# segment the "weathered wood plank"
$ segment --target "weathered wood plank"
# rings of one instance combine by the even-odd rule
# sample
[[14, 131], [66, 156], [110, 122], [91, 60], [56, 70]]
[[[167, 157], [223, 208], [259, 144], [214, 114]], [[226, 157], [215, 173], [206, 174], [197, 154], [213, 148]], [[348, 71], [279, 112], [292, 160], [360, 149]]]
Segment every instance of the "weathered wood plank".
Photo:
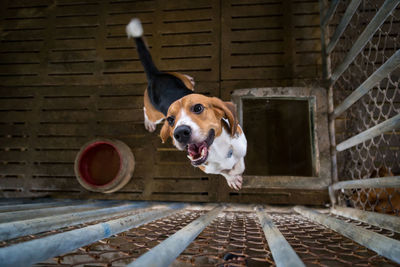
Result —
[[26, 53], [18, 54], [20, 53], [1, 54], [0, 57], [0, 63], [4, 64], [7, 63], [32, 63], [40, 63], [39, 54], [40, 53], [33, 52], [31, 53]]
[[158, 193], [156, 194], [152, 194], [150, 198], [153, 200], [158, 201], [179, 201], [184, 202], [182, 201], [193, 202], [208, 202], [209, 200], [209, 195], [193, 194], [194, 193], [180, 194], [175, 193], [171, 194], [163, 193]]
[[229, 41], [234, 43], [241, 42], [250, 43], [255, 41], [259, 41], [278, 40], [283, 40], [283, 34], [282, 30], [270, 29], [262, 29], [258, 30], [254, 30], [244, 31], [240, 33], [242, 34], [234, 34], [230, 36]]
[[55, 16], [58, 17], [63, 17], [75, 15], [96, 15], [98, 14], [100, 9], [99, 5], [95, 4], [97, 5], [90, 5], [90, 8], [88, 8], [84, 5], [66, 5], [58, 6], [54, 11]]
[[92, 112], [85, 110], [81, 111], [46, 111], [41, 113], [39, 121], [44, 122], [87, 122], [87, 121], [95, 119], [95, 114]]
[[136, 13], [134, 12], [128, 12], [120, 14], [111, 15], [106, 17], [106, 25], [111, 25], [122, 24], [120, 25], [128, 24], [131, 19], [135, 17], [139, 18], [140, 19], [142, 23], [146, 25], [151, 24], [154, 19], [154, 12], [142, 13], [140, 11]]
[[130, 109], [126, 110], [102, 110], [97, 112], [97, 119], [102, 122], [124, 122], [135, 121], [139, 122], [143, 121], [143, 109]]
[[240, 55], [245, 54], [243, 55], [260, 54], [264, 54], [283, 53], [283, 41], [276, 41], [272, 42], [266, 41], [261, 41], [263, 42], [253, 43], [236, 43], [224, 44], [228, 50], [229, 48], [230, 55]]
[[34, 148], [39, 149], [80, 149], [80, 147], [91, 139], [90, 136], [75, 136], [65, 137], [65, 135], [57, 136], [51, 136], [45, 135], [39, 131], [39, 136], [36, 140], [36, 144], [35, 144]]
[[199, 169], [192, 166], [191, 166], [190, 162], [183, 162], [180, 164], [158, 164], [154, 166], [154, 176], [157, 177], [208, 177], [208, 174], [206, 174]]
[[9, 7], [14, 7], [37, 6], [47, 5], [51, 5], [52, 1], [50, 0], [31, 0], [33, 1], [27, 0], [14, 0], [16, 1], [12, 1], [9, 3]]
[[0, 161], [9, 162], [23, 162], [27, 160], [28, 158], [29, 153], [26, 151], [0, 151]]
[[39, 40], [40, 41], [20, 42], [11, 42], [1, 43], [1, 51], [4, 52], [36, 52], [40, 51], [43, 45], [43, 41]]
[[[187, 45], [195, 45], [208, 44], [215, 45], [216, 40], [217, 40], [215, 35], [210, 31], [200, 31], [202, 32], [194, 33], [188, 32], [188, 33], [177, 35], [173, 34], [167, 35], [162, 35], [162, 36], [159, 41], [161, 45], [161, 48], [177, 46], [180, 45], [180, 46]], [[195, 50], [204, 48], [200, 46], [199, 46], [195, 48], [197, 49]], [[194, 50], [193, 47], [192, 50]]]
[[232, 18], [230, 22], [231, 31], [235, 32], [239, 30], [254, 29], [265, 27], [272, 28], [279, 28], [283, 29], [282, 24], [283, 26], [283, 17], [281, 16], [277, 17], [275, 16], [267, 17], [269, 16], [265, 16], [261, 17], [242, 17]]
[[171, 10], [175, 11], [195, 9], [202, 8], [208, 8], [212, 6], [213, 6], [213, 1], [209, 0], [187, 1], [189, 0], [178, 0], [176, 1], [168, 1], [164, 3], [163, 4], [163, 9], [164, 11]]
[[[207, 69], [211, 70], [213, 67], [212, 63], [209, 58], [193, 58], [185, 59], [183, 58], [178, 60], [170, 59], [161, 60], [160, 65], [159, 63], [159, 68], [165, 70], [177, 70], [181, 69], [188, 70], [194, 69], [192, 70], [203, 69]], [[214, 76], [214, 73], [211, 73], [211, 76]]]
[[193, 10], [187, 10], [179, 12], [163, 12], [162, 21], [164, 23], [168, 23], [180, 21], [193, 20], [208, 19], [213, 18], [213, 13], [211, 8], [207, 9]]
[[86, 26], [98, 26], [99, 24], [99, 20], [98, 16], [83, 16], [81, 17], [56, 17], [55, 22], [56, 25], [58, 26], [62, 25], [62, 27], [71, 26], [77, 26], [81, 27]]
[[46, 18], [40, 17], [41, 18], [23, 19], [17, 21], [13, 20], [7, 20], [3, 21], [3, 30], [7, 31], [12, 30], [17, 30], [15, 29], [22, 30], [20, 29], [31, 30], [37, 29], [40, 30], [45, 29], [46, 25]]
[[52, 49], [53, 53], [55, 51], [60, 51], [74, 49], [92, 49], [96, 48], [96, 41], [93, 37], [93, 39], [87, 39], [67, 40], [55, 40], [54, 42], [54, 46]]
[[98, 56], [95, 50], [88, 50], [86, 51], [54, 51], [50, 53], [49, 54], [49, 61], [53, 63], [57, 62], [77, 62], [88, 61], [92, 61], [97, 60]]
[[95, 63], [93, 62], [65, 62], [59, 63], [50, 63], [50, 72], [48, 73], [52, 74], [57, 73], [57, 74], [64, 73], [93, 73], [95, 65]]
[[38, 165], [34, 165], [32, 168], [32, 175], [37, 175], [56, 176], [75, 176], [74, 171], [73, 162], [71, 162], [67, 164], [52, 164]]
[[113, 14], [118, 13], [116, 14], [122, 13], [126, 13], [146, 11], [152, 11], [156, 8], [155, 3], [155, 1], [140, 1], [136, 2], [130, 2], [125, 3], [121, 2], [115, 3], [110, 3], [108, 10], [109, 14]]
[[26, 41], [43, 40], [44, 38], [44, 30], [42, 29], [39, 29], [35, 30], [25, 30], [11, 31], [7, 31], [3, 32], [3, 42], [6, 41]]
[[0, 110], [4, 111], [7, 110], [30, 110], [33, 104], [33, 103], [32, 99], [0, 99]]
[[318, 15], [320, 10], [318, 1], [316, 1], [314, 2], [296, 3], [295, 9], [294, 10], [294, 14], [308, 14], [312, 13], [313, 14]]
[[28, 120], [34, 115], [31, 112], [27, 111], [8, 111], [6, 112], [1, 112], [3, 113], [0, 117], [0, 122], [24, 122]]
[[30, 7], [26, 6], [25, 8], [14, 8], [13, 10], [12, 5], [13, 4], [9, 2], [9, 7], [11, 7], [11, 8], [8, 8], [6, 14], [5, 14], [7, 18], [26, 18], [37, 17], [41, 17], [45, 16], [47, 10], [47, 6], [45, 5]]
[[159, 31], [162, 33], [174, 33], [185, 32], [183, 33], [190, 32], [194, 32], [211, 30], [214, 28], [214, 24], [216, 24], [212, 21], [201, 21], [199, 22], [176, 23], [172, 23], [164, 24], [161, 30]]
[[56, 39], [69, 38], [86, 38], [95, 37], [97, 29], [92, 27], [89, 27], [85, 28], [56, 28], [54, 31], [54, 38]]
[[249, 79], [273, 79], [292, 78], [290, 75], [285, 72], [283, 64], [282, 67], [260, 68], [244, 68], [230, 69], [224, 72], [223, 73], [222, 77], [225, 79], [244, 79], [242, 80]]
[[175, 192], [181, 193], [198, 192], [207, 192], [210, 190], [210, 186], [209, 181], [205, 180], [199, 180], [201, 179], [196, 180], [174, 179], [170, 179], [168, 180], [165, 179], [161, 180], [154, 180], [152, 184], [152, 191], [155, 192], [161, 193], [162, 192], [170, 193]]
[[16, 148], [25, 149], [27, 148], [29, 139], [27, 138], [21, 138], [14, 137], [12, 138], [0, 137], [0, 148], [4, 149], [7, 148], [11, 148], [18, 149]]
[[109, 72], [114, 72], [133, 71], [142, 72], [144, 73], [143, 67], [140, 61], [136, 60], [134, 61], [119, 61], [105, 62], [104, 65], [104, 71]]
[[247, 6], [231, 6], [228, 11], [229, 13], [233, 18], [238, 17], [244, 17], [242, 16], [249, 17], [277, 15], [281, 15], [284, 11], [282, 7], [282, 4], [278, 4], [276, 5], [272, 5], [267, 8], [261, 8], [258, 6], [251, 5]]
[[274, 66], [284, 64], [284, 59], [283, 55], [275, 54], [273, 55], [255, 55], [237, 56], [233, 56], [229, 58], [228, 64], [232, 66], [244, 66], [248, 67], [255, 66]]

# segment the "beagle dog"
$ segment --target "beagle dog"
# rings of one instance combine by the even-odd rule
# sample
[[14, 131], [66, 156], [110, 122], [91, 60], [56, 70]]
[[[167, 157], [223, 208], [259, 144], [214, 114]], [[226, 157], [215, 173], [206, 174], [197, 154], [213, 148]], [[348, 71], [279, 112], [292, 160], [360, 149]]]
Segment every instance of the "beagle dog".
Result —
[[160, 123], [166, 118], [160, 134], [163, 144], [170, 136], [176, 148], [180, 150], [186, 150], [192, 165], [199, 168], [206, 173], [223, 175], [226, 179], [229, 186], [237, 190], [242, 187], [242, 175], [245, 169], [244, 159], [247, 148], [247, 140], [237, 120], [235, 107], [233, 103], [223, 101], [215, 97], [207, 97], [203, 95], [194, 93], [194, 80], [190, 76], [178, 73], [168, 73], [159, 71], [153, 62], [150, 54], [143, 40], [143, 29], [139, 19], [133, 19], [126, 27], [127, 35], [134, 38], [139, 57], [144, 68], [148, 82], [148, 86], [144, 93], [144, 110], [145, 128], [152, 133], [156, 129], [156, 125]]

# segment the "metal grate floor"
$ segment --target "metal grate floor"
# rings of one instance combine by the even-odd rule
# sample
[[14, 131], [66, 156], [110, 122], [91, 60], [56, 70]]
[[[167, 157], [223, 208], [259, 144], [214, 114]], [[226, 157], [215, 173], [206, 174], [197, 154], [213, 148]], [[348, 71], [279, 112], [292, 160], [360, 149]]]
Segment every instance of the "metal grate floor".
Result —
[[[263, 230], [263, 224], [254, 206], [238, 206], [226, 207], [217, 213], [210, 221], [180, 253], [172, 261], [171, 266], [272, 266], [276, 264], [275, 257], [271, 251], [273, 246]], [[213, 205], [201, 206], [191, 206], [179, 207], [171, 213], [116, 234], [109, 233], [109, 237], [100, 239], [87, 245], [73, 248], [69, 252], [51, 256], [46, 260], [35, 261], [35, 266], [125, 266], [131, 263], [180, 231], [184, 230], [197, 222], [215, 209]], [[400, 266], [395, 262], [388, 259], [344, 236], [302, 215], [290, 208], [272, 208], [266, 207], [262, 211], [268, 215], [272, 222], [290, 245], [303, 263], [307, 266], [342, 266], [346, 265], [361, 266]], [[0, 241], [0, 260], [6, 249], [18, 246], [28, 246], [34, 241], [46, 239], [90, 226], [103, 225], [115, 220], [138, 216], [163, 209], [163, 205], [138, 207], [105, 219], [98, 219], [49, 231], [38, 233], [32, 233], [21, 237]], [[338, 216], [328, 215], [335, 218], [391, 238], [398, 242], [399, 238], [399, 233]], [[62, 215], [51, 215], [52, 208], [48, 208], [49, 214], [43, 218], [38, 218], [46, 222]], [[0, 231], [14, 222], [11, 218], [9, 222], [0, 223]], [[106, 205], [115, 206], [128, 204], [114, 202]], [[58, 249], [59, 244], [54, 244], [49, 248]], [[17, 220], [13, 223], [31, 222], [24, 220]], [[38, 244], [37, 254], [47, 250], [40, 249]], [[12, 211], [8, 210], [0, 213], [6, 215]], [[323, 209], [322, 214], [329, 211]], [[68, 244], [71, 240], [65, 239]]]

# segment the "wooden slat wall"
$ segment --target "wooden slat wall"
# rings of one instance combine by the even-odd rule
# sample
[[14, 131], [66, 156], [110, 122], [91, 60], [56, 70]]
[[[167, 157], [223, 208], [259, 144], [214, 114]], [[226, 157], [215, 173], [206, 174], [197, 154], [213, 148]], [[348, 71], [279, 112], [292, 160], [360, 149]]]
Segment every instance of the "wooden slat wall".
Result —
[[[320, 64], [318, 1], [239, 0], [179, 0], [175, 1], [85, 0], [13, 0], [3, 1], [1, 14], [0, 74], [0, 196], [7, 197], [52, 195], [83, 198], [105, 198], [184, 201], [222, 201], [288, 203], [293, 202], [296, 191], [258, 190], [243, 190], [238, 193], [229, 190], [223, 177], [207, 175], [190, 165], [184, 153], [178, 151], [170, 144], [162, 145], [157, 134], [147, 133], [143, 126], [143, 92], [146, 86], [145, 76], [132, 40], [126, 39], [125, 26], [132, 17], [139, 17], [143, 23], [147, 42], [157, 66], [162, 70], [183, 72], [196, 78], [196, 92], [229, 99], [231, 91], [236, 88], [298, 85], [305, 79], [319, 79]], [[133, 180], [117, 193], [106, 195], [87, 192], [76, 182], [73, 171], [73, 164], [76, 153], [84, 143], [97, 137], [117, 138], [129, 145], [135, 155], [137, 163]], [[305, 202], [325, 202], [326, 195], [319, 192], [309, 192]]]

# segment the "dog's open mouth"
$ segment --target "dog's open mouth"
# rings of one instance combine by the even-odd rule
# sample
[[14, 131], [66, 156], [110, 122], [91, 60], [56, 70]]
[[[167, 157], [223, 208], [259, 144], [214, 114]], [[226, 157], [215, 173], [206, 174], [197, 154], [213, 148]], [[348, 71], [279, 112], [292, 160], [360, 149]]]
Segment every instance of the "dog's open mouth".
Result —
[[208, 137], [203, 141], [199, 143], [196, 143], [188, 144], [186, 148], [187, 148], [188, 155], [187, 155], [190, 160], [192, 165], [197, 166], [202, 164], [207, 161], [209, 150], [209, 148], [212, 144], [214, 140], [215, 134], [214, 128], [209, 131]]

